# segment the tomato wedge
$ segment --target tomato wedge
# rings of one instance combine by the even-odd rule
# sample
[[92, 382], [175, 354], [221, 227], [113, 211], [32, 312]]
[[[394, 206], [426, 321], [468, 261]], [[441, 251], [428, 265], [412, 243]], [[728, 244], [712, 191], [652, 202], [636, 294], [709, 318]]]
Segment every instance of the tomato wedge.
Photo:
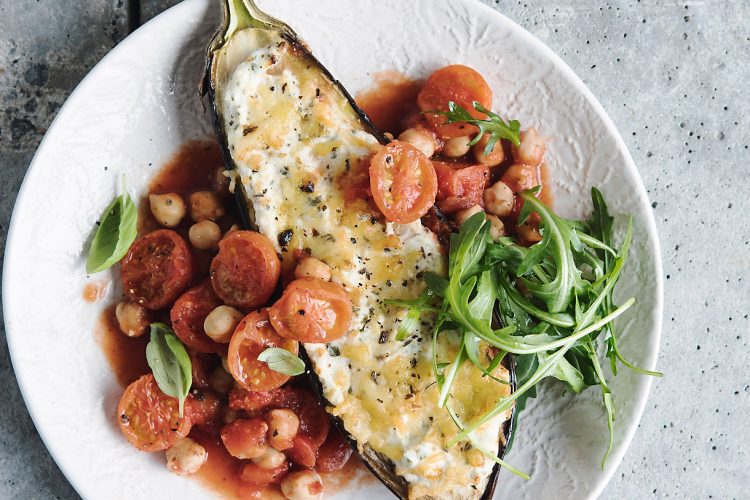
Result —
[[192, 423], [188, 417], [179, 418], [177, 399], [166, 395], [160, 390], [152, 374], [148, 374], [141, 377], [127, 387], [119, 402], [117, 410], [117, 418], [120, 429], [130, 443], [140, 450], [150, 452], [164, 450], [170, 447], [189, 433]]
[[341, 337], [348, 331], [352, 317], [352, 304], [345, 289], [338, 284], [314, 278], [301, 278], [291, 282], [279, 300], [268, 309], [268, 314], [274, 329], [283, 337], [309, 343], [328, 343]]
[[246, 310], [256, 308], [266, 303], [275, 290], [280, 274], [280, 261], [272, 242], [266, 237], [256, 232], [237, 230], [233, 231], [219, 242], [219, 251], [212, 261], [210, 271], [211, 281], [216, 292], [226, 304]]
[[318, 459], [315, 466], [316, 470], [326, 473], [335, 471], [341, 469], [347, 462], [352, 454], [353, 450], [350, 444], [338, 429], [334, 428], [329, 433], [327, 439], [320, 449], [318, 455]]
[[[473, 108], [473, 102], [476, 101], [486, 108], [491, 110], [492, 100], [492, 90], [480, 73], [471, 68], [461, 65], [451, 65], [435, 71], [428, 79], [417, 97], [417, 104], [422, 112], [435, 111], [448, 111], [448, 103], [452, 101], [460, 105], [476, 118], [483, 119], [487, 116]], [[446, 124], [447, 118], [441, 114], [427, 113], [427, 118], [441, 137], [448, 138], [470, 135], [475, 135], [478, 131], [477, 127], [461, 123]]]
[[194, 276], [194, 264], [192, 254], [186, 242], [173, 230], [161, 229], [150, 233], [135, 241], [122, 261], [121, 274], [125, 295], [132, 301], [152, 310], [162, 309], [170, 304], [189, 286]]
[[266, 362], [256, 360], [265, 349], [272, 347], [279, 347], [297, 355], [299, 346], [297, 341], [279, 336], [269, 322], [267, 309], [249, 313], [238, 325], [229, 344], [228, 361], [230, 372], [234, 378], [241, 386], [249, 391], [268, 391], [278, 388], [289, 380], [290, 376], [272, 370]]
[[466, 164], [442, 162], [433, 162], [437, 174], [439, 186], [436, 205], [443, 213], [450, 214], [479, 205], [484, 207], [483, 193], [488, 184], [489, 176], [489, 168], [485, 165], [480, 164], [471, 166]]
[[172, 327], [175, 333], [186, 346], [198, 353], [213, 353], [224, 354], [227, 346], [214, 341], [206, 334], [203, 326], [205, 319], [212, 310], [224, 303], [215, 292], [209, 280], [187, 291], [174, 304], [170, 312]]
[[229, 397], [229, 407], [236, 410], [243, 410], [252, 416], [258, 415], [266, 410], [279, 408], [298, 409], [300, 405], [300, 394], [298, 390], [289, 386], [285, 386], [269, 391], [250, 391], [237, 387], [233, 388], [230, 392]]
[[382, 148], [372, 157], [369, 170], [371, 191], [376, 204], [389, 221], [401, 223], [411, 223], [424, 215], [434, 203], [437, 192], [437, 178], [431, 162], [422, 152], [409, 143], [395, 141]]
[[262, 419], [254, 418], [256, 419], [238, 419], [222, 427], [220, 434], [222, 440], [227, 450], [232, 456], [242, 459], [250, 459], [260, 457], [264, 452], [266, 448], [266, 436], [268, 429], [268, 424]]

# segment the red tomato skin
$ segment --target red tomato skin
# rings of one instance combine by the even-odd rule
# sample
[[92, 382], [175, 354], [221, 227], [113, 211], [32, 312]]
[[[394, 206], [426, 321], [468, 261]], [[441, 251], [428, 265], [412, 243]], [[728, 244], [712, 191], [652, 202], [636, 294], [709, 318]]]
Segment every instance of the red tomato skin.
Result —
[[285, 462], [280, 466], [274, 469], [266, 469], [252, 462], [247, 462], [242, 467], [240, 474], [240, 479], [244, 482], [258, 486], [265, 486], [277, 483], [288, 473], [290, 466], [288, 462]]
[[330, 431], [326, 440], [319, 450], [317, 462], [315, 468], [320, 472], [326, 473], [335, 471], [340, 469], [347, 463], [353, 452], [352, 447], [343, 435], [338, 429], [335, 428]]
[[225, 447], [230, 454], [236, 458], [247, 459], [257, 458], [263, 454], [266, 448], [266, 436], [268, 429], [268, 425], [263, 419], [255, 418], [253, 419], [238, 419], [231, 423], [226, 425], [221, 429], [220, 434]]
[[211, 392], [199, 390], [192, 390], [185, 404], [185, 413], [193, 425], [208, 426], [214, 426], [219, 424], [221, 417], [221, 410], [222, 404], [218, 397]]
[[478, 205], [484, 207], [483, 193], [488, 183], [490, 174], [488, 166], [479, 164], [470, 166], [464, 164], [433, 161], [438, 180], [437, 206], [444, 214], [451, 214]]
[[301, 405], [297, 413], [300, 421], [299, 434], [303, 435], [309, 438], [313, 446], [317, 449], [324, 443], [328, 435], [331, 423], [330, 418], [318, 398], [308, 391], [303, 391], [301, 397]]
[[152, 310], [162, 309], [175, 301], [194, 279], [195, 267], [193, 255], [184, 239], [173, 230], [161, 229], [144, 235], [133, 243], [121, 263], [121, 277], [125, 295], [132, 301]]
[[280, 260], [273, 244], [267, 237], [257, 232], [237, 230], [224, 237], [219, 243], [219, 251], [211, 263], [210, 274], [212, 285], [217, 294], [228, 305], [244, 310], [250, 310], [264, 305], [275, 291], [280, 275]]
[[179, 297], [170, 310], [170, 318], [174, 332], [187, 347], [197, 353], [210, 353], [225, 354], [228, 346], [214, 341], [205, 333], [204, 326], [205, 319], [212, 310], [222, 305], [222, 301], [214, 291], [211, 282], [207, 280], [197, 286], [192, 288]]
[[301, 393], [288, 385], [271, 391], [250, 391], [237, 387], [230, 391], [229, 400], [229, 407], [236, 410], [243, 410], [252, 416], [262, 415], [266, 410], [284, 408], [298, 410], [301, 404]]
[[319, 446], [315, 445], [310, 438], [299, 433], [294, 439], [294, 442], [291, 448], [287, 449], [285, 452], [290, 459], [300, 466], [308, 468], [314, 468], [317, 461]]

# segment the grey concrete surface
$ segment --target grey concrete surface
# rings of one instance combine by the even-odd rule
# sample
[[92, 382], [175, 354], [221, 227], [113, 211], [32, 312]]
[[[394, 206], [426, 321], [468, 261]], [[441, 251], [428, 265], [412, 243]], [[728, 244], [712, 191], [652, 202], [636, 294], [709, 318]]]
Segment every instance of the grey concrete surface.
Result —
[[[665, 320], [659, 366], [667, 375], [656, 383], [638, 432], [618, 472], [602, 496], [606, 499], [674, 498], [748, 498], [750, 460], [745, 445], [750, 439], [750, 354], [747, 350], [750, 327], [750, 226], [744, 216], [750, 211], [750, 102], [750, 3], [746, 0], [556, 0], [485, 1], [521, 24], [558, 53], [583, 79], [610, 114], [632, 152], [650, 196], [662, 243], [665, 278]], [[127, 33], [127, 2], [112, 0], [0, 0], [0, 256], [17, 190], [37, 144], [62, 103], [85, 73]], [[15, 382], [5, 342], [0, 342], [0, 378], [5, 381], [0, 411], [0, 498], [78, 498], [46, 451], [31, 422]], [[143, 1], [141, 17], [146, 20], [177, 1]]]

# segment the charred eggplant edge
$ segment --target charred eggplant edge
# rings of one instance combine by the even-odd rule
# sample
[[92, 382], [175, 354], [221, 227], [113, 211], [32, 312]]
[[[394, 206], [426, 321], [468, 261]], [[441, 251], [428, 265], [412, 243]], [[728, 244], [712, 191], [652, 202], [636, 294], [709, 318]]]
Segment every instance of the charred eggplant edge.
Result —
[[[346, 99], [350, 107], [365, 130], [371, 134], [382, 144], [390, 142], [382, 132], [378, 130], [364, 112], [359, 108], [351, 95], [345, 88], [312, 53], [304, 41], [286, 24], [262, 12], [255, 4], [253, 0], [222, 0], [223, 15], [221, 23], [208, 45], [203, 79], [200, 86], [200, 97], [208, 96], [214, 131], [219, 141], [222, 156], [225, 166], [230, 170], [236, 170], [236, 166], [231, 155], [217, 97], [217, 83], [214, 79], [214, 66], [217, 56], [235, 32], [252, 27], [279, 32], [284, 39], [297, 51], [310, 61], [324, 76]], [[392, 461], [366, 444], [360, 453], [358, 443], [346, 429], [341, 419], [329, 413], [338, 429], [342, 432], [369, 470], [397, 497], [404, 500], [408, 498], [408, 484], [404, 478], [395, 473], [395, 466]], [[254, 208], [246, 197], [243, 189], [237, 189], [235, 195], [243, 225], [247, 228], [257, 230], [254, 220]], [[303, 346], [299, 352], [306, 365], [307, 376], [317, 393], [320, 400], [326, 407], [333, 406], [324, 396], [322, 384], [312, 368], [312, 364]], [[481, 500], [488, 500], [492, 498], [496, 487], [500, 466], [495, 463], [482, 496]], [[503, 425], [503, 433], [505, 444], [499, 443], [498, 458], [503, 458], [513, 431], [512, 425], [513, 419], [513, 414]], [[510, 373], [511, 390], [515, 392], [516, 384], [515, 373], [512, 360], [509, 355], [503, 363]], [[231, 19], [233, 12], [239, 19]]]

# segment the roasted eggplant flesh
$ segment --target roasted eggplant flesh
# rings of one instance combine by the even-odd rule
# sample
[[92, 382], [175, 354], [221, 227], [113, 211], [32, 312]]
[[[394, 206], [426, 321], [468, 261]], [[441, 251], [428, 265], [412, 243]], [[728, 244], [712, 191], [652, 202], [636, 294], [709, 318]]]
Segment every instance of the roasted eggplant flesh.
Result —
[[[387, 299], [414, 299], [424, 290], [422, 275], [426, 270], [445, 274], [447, 259], [435, 235], [418, 221], [405, 225], [389, 223], [359, 194], [366, 189], [368, 158], [385, 141], [338, 82], [319, 63], [289, 27], [260, 12], [250, 0], [229, 0], [225, 6], [225, 21], [208, 50], [207, 90], [227, 165], [234, 173], [235, 191], [243, 197], [249, 225], [276, 242], [285, 270], [294, 265], [298, 251], [306, 251], [331, 266], [333, 279], [347, 290], [354, 306], [351, 330], [342, 338], [329, 344], [306, 344], [304, 348], [316, 386], [326, 402], [328, 410], [349, 437], [366, 464], [399, 498], [478, 498], [492, 496], [497, 472], [496, 464], [466, 441], [445, 450], [445, 444], [457, 431], [449, 412], [437, 406], [438, 390], [434, 380], [432, 330], [435, 319], [424, 315], [406, 339], [396, 340], [405, 310], [384, 304]], [[509, 393], [512, 385], [499, 385], [468, 362], [459, 371], [461, 383], [454, 388], [451, 406], [463, 421], [471, 421], [493, 407], [497, 399]], [[509, 413], [489, 421], [472, 435], [486, 449], [501, 456], [507, 439]], [[433, 345], [438, 359], [455, 359], [458, 346], [451, 335], [441, 335]], [[512, 380], [511, 372], [499, 365], [494, 375]]]

